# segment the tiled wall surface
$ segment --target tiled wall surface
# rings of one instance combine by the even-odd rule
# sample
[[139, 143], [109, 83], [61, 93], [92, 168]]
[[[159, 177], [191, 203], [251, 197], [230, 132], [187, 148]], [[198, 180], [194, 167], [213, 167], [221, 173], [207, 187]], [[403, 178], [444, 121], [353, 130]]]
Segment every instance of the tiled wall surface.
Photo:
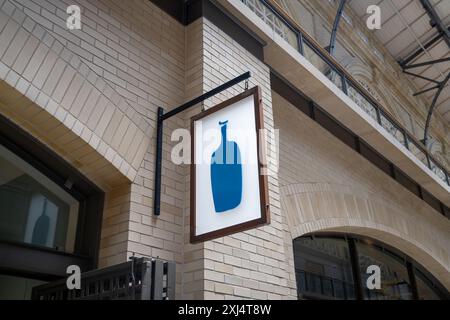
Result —
[[448, 287], [450, 286], [450, 239], [449, 235], [450, 223], [448, 219], [439, 214], [433, 209], [357, 153], [315, 123], [304, 114], [298, 111], [284, 99], [274, 93], [273, 103], [275, 124], [280, 129], [280, 182], [282, 210], [288, 222], [289, 238], [293, 239], [304, 234], [321, 231], [353, 233], [372, 237], [388, 244], [411, 256], [431, 272]]

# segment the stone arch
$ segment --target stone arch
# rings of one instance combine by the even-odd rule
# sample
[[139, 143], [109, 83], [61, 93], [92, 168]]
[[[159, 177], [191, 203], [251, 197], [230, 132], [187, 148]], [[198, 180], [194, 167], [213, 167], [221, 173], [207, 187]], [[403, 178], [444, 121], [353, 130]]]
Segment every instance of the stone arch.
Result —
[[409, 212], [404, 212], [394, 205], [370, 195], [344, 186], [321, 184], [295, 184], [283, 187], [281, 201], [283, 211], [286, 216], [288, 228], [292, 239], [311, 233], [324, 232], [330, 232], [349, 233], [373, 238], [396, 248], [414, 259], [438, 279], [450, 291], [450, 254], [448, 250], [450, 243], [446, 238], [447, 226], [443, 220], [441, 228], [439, 224], [439, 217], [427, 217]]
[[118, 185], [133, 181], [142, 162], [151, 138], [152, 128], [143, 126], [133, 110], [124, 98], [116, 92], [114, 88], [91, 68], [88, 62], [53, 35], [52, 31], [47, 30], [34, 21], [32, 27], [25, 28], [22, 23], [27, 15], [14, 2], [9, 1], [12, 12], [0, 10], [0, 18], [4, 27], [0, 29], [0, 36], [2, 43], [0, 50], [0, 112], [5, 116], [45, 144], [106, 191]]

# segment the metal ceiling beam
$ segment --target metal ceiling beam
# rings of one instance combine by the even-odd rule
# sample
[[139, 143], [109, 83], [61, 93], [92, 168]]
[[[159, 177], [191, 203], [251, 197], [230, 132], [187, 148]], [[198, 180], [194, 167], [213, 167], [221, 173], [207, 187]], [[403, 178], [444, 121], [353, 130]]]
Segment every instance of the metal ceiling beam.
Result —
[[443, 80], [439, 86], [438, 90], [435, 95], [429, 110], [428, 112], [424, 133], [424, 137], [423, 142], [426, 147], [427, 147], [428, 133], [432, 115], [436, 105], [438, 99], [443, 90], [450, 79], [450, 71], [444, 80]]
[[417, 96], [430, 91], [440, 88], [440, 82], [439, 85], [434, 86], [420, 91], [413, 94], [413, 96]]
[[445, 57], [447, 58], [444, 58], [428, 61], [421, 63], [420, 63], [409, 65], [404, 66], [403, 69], [408, 69], [425, 66], [435, 64], [444, 62], [449, 61], [450, 61], [450, 57]]
[[415, 77], [420, 78], [424, 80], [438, 84], [440, 84], [440, 81], [429, 78], [421, 75], [417, 74], [404, 70], [403, 71], [404, 73]]
[[346, 0], [340, 0], [340, 1], [334, 22], [330, 40], [330, 44], [328, 48], [329, 53], [332, 55], [334, 54], [336, 43], [336, 38], [340, 20], [342, 16], [346, 2]]
[[444, 40], [447, 44], [450, 49], [450, 32], [441, 19], [432, 5], [429, 0], [420, 0], [421, 3], [431, 20], [431, 24], [432, 26], [437, 28], [439, 32], [443, 33], [443, 38]]
[[440, 32], [433, 38], [429, 41], [406, 58], [400, 61], [399, 62], [400, 66], [404, 66], [414, 60], [428, 49], [437, 42], [443, 37], [443, 34]]

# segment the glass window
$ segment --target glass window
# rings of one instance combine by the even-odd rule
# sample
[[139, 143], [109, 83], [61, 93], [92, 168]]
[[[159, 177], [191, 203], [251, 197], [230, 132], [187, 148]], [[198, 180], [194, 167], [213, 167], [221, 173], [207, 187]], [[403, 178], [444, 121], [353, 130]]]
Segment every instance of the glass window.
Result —
[[[363, 298], [367, 300], [410, 300], [414, 298], [413, 289], [410, 279], [415, 279], [419, 299], [426, 300], [435, 300], [447, 297], [446, 289], [433, 278], [425, 275], [418, 267], [414, 267], [414, 274], [409, 274], [406, 261], [401, 254], [386, 248], [382, 245], [371, 240], [362, 238], [349, 240], [355, 241], [355, 250], [350, 250], [350, 243], [345, 236], [336, 235], [332, 237], [318, 236], [297, 238], [293, 241], [294, 259], [298, 294], [300, 299], [356, 299], [357, 288], [354, 283], [352, 261], [359, 264], [359, 277], [361, 281]], [[376, 265], [380, 270], [380, 288], [368, 289], [367, 280], [375, 273], [367, 267]]]
[[440, 294], [438, 289], [436, 289], [433, 285], [425, 276], [424, 274], [417, 269], [415, 269], [414, 274], [415, 272], [419, 300], [440, 300], [441, 298], [441, 294]]
[[300, 292], [304, 298], [317, 299], [355, 299], [355, 294], [350, 261], [350, 257], [346, 241], [342, 239], [312, 238], [299, 238], [294, 241], [294, 254], [297, 283]]
[[[406, 264], [380, 248], [376, 246], [358, 242], [357, 247], [363, 288], [364, 294], [364, 298], [368, 300], [408, 300], [412, 299], [412, 291], [406, 266]], [[367, 286], [367, 279], [372, 273], [366, 273], [367, 268], [372, 265], [379, 266], [381, 273], [381, 289], [369, 289]]]
[[46, 247], [73, 253], [79, 204], [75, 199], [49, 179], [26, 162], [0, 145], [0, 240], [19, 242]]
[[0, 275], [0, 300], [27, 300], [31, 299], [31, 296], [33, 287], [40, 285], [45, 284], [45, 282], [38, 280], [20, 277], [16, 277], [7, 275]]

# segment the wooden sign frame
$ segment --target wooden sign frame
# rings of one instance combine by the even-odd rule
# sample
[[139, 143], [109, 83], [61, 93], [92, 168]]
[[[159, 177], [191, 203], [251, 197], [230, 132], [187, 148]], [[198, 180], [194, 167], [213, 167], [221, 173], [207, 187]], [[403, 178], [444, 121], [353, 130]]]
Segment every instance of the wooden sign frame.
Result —
[[[264, 128], [263, 113], [263, 108], [260, 88], [257, 86], [242, 93], [209, 109], [195, 116], [191, 120], [191, 154], [190, 177], [190, 239], [191, 243], [196, 243], [206, 241], [247, 230], [270, 223], [270, 215], [268, 201], [268, 186], [267, 175], [262, 174], [263, 165], [262, 160], [266, 159], [264, 144], [264, 140], [260, 138], [259, 131]], [[254, 97], [256, 137], [256, 141], [258, 153], [257, 158], [258, 162], [259, 184], [259, 192], [261, 213], [259, 218], [247, 221], [198, 235], [196, 233], [196, 169], [195, 156], [196, 152], [195, 145], [195, 122], [200, 120], [218, 111], [233, 105], [250, 96]]]

